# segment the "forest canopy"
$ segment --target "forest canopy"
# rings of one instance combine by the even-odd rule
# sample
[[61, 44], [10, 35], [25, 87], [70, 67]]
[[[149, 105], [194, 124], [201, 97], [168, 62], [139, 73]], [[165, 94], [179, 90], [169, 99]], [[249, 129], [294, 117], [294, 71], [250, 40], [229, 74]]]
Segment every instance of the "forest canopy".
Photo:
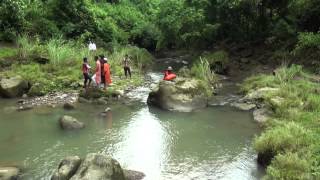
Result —
[[0, 11], [0, 41], [13, 41], [17, 34], [27, 34], [31, 36], [37, 36], [44, 40], [61, 35], [66, 38], [80, 40], [86, 43], [90, 38], [102, 45], [106, 46], [111, 43], [124, 44], [134, 44], [152, 50], [166, 48], [188, 48], [196, 47], [205, 48], [220, 40], [243, 41], [262, 39], [273, 37], [278, 40], [297, 39], [299, 32], [309, 32], [318, 33], [320, 25], [320, 5], [317, 0], [191, 0], [94, 0], [68, 0], [64, 1], [58, 0], [1, 0]]

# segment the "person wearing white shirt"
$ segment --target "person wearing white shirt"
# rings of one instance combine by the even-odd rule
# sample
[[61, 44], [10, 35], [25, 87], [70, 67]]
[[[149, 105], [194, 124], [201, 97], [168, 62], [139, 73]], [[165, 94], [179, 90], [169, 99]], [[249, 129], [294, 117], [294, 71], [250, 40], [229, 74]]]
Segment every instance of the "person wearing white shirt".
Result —
[[97, 48], [95, 43], [94, 43], [90, 41], [89, 44], [89, 51], [96, 51]]

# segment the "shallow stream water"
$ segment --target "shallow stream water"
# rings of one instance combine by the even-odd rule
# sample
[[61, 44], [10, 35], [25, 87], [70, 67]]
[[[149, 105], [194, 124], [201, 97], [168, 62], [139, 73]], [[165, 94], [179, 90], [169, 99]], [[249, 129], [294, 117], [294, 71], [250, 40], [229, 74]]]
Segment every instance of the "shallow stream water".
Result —
[[[209, 108], [190, 113], [177, 113], [169, 112], [147, 106], [146, 101], [149, 88], [145, 87], [137, 89], [128, 95], [138, 100], [128, 105], [120, 104], [110, 106], [112, 110], [105, 118], [99, 115], [107, 106], [78, 104], [76, 110], [66, 111], [62, 107], [52, 108], [37, 108], [29, 111], [19, 112], [13, 111], [10, 107], [15, 105], [16, 100], [10, 100], [0, 99], [0, 165], [17, 165], [24, 168], [23, 179], [49, 179], [63, 157], [71, 155], [78, 155], [83, 158], [87, 153], [96, 152], [104, 153], [117, 159], [124, 168], [145, 172], [147, 180], [170, 179], [178, 180], [199, 179], [259, 179], [262, 173], [255, 161], [256, 156], [251, 147], [254, 136], [259, 133], [259, 127], [253, 122], [251, 113], [241, 111], [225, 106]], [[86, 124], [86, 128], [78, 131], [67, 132], [60, 129], [57, 121], [62, 115], [70, 115], [75, 117]], [[150, 78], [155, 82], [161, 77], [156, 73], [150, 73]]]

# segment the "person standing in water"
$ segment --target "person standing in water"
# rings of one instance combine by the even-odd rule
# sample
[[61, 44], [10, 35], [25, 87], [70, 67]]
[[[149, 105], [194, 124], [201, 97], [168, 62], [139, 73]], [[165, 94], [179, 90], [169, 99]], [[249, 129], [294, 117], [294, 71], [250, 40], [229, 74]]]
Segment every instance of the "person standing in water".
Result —
[[[84, 86], [82, 87], [86, 88], [90, 86], [92, 80], [89, 74], [90, 72], [91, 67], [90, 67], [88, 63], [88, 60], [85, 56], [83, 59], [82, 70], [84, 78]], [[88, 86], [87, 84], [88, 82]]]
[[106, 90], [107, 85], [109, 86], [112, 82], [111, 78], [110, 65], [108, 62], [108, 59], [106, 58], [103, 59], [105, 60], [104, 67], [105, 83], [104, 87]]
[[124, 59], [123, 62], [123, 66], [126, 79], [128, 75], [128, 73], [131, 79], [131, 72], [130, 63], [130, 59], [128, 55], [126, 54]]
[[101, 64], [98, 56], [94, 56], [96, 57], [94, 58], [96, 63], [95, 76], [95, 81], [98, 88], [99, 88], [101, 81]]

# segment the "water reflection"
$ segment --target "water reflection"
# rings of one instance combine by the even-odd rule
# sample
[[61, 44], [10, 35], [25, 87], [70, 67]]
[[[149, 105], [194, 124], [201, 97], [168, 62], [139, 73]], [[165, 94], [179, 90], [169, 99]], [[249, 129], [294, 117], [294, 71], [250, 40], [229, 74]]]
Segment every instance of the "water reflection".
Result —
[[123, 166], [128, 168], [142, 171], [149, 176], [145, 178], [151, 177], [154, 179], [160, 179], [161, 175], [161, 169], [166, 162], [165, 162], [168, 158], [168, 152], [170, 141], [168, 138], [166, 130], [162, 127], [161, 122], [157, 119], [155, 115], [149, 112], [148, 108], [146, 107], [137, 112], [132, 118], [130, 124], [119, 133], [125, 135], [124, 139], [116, 146], [120, 149], [117, 149], [114, 155], [117, 160], [118, 158], [120, 162], [123, 162]]

